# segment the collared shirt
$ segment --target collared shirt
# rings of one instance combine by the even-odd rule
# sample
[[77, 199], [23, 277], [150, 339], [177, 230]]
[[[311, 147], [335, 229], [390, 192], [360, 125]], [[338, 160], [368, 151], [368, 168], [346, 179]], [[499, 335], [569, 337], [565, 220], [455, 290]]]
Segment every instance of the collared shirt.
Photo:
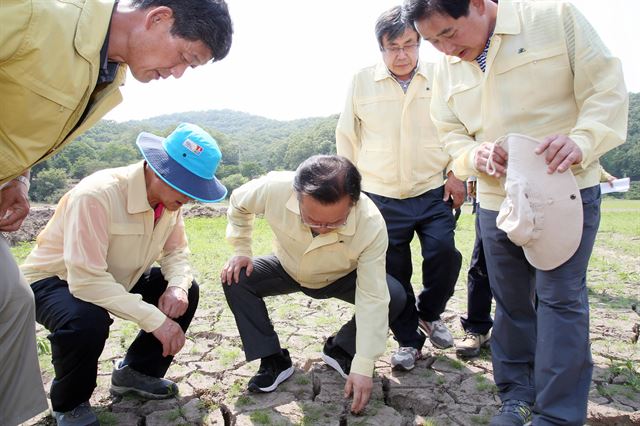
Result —
[[343, 111], [339, 119], [336, 130], [337, 153], [350, 159], [358, 168], [362, 176], [362, 188], [368, 192], [396, 199], [412, 198], [444, 184], [443, 173], [448, 166], [450, 159], [438, 137], [434, 126], [429, 118], [432, 89], [433, 64], [420, 62], [405, 94], [383, 62], [362, 70], [354, 76]]
[[52, 218], [37, 238], [36, 245], [20, 268], [30, 284], [41, 279], [56, 276], [68, 282], [70, 292], [76, 297], [104, 308], [118, 317], [136, 322], [143, 330], [150, 332], [161, 326], [166, 317], [157, 307], [143, 301], [140, 295], [129, 293], [142, 275], [147, 270], [157, 261], [168, 284], [188, 291], [193, 279], [188, 259], [189, 253], [181, 210], [173, 212], [165, 210], [154, 227], [154, 209], [148, 204], [143, 161], [131, 166], [100, 171], [84, 179], [61, 199]]
[[498, 5], [496, 25], [487, 56], [487, 70], [484, 74], [476, 65], [453, 57], [444, 57], [437, 67], [431, 111], [433, 121], [448, 153], [454, 158], [453, 171], [461, 180], [471, 175], [478, 175], [478, 198], [484, 209], [499, 210], [505, 194], [500, 181], [476, 170], [474, 166], [474, 157], [481, 143], [492, 142], [509, 133], [519, 133], [540, 139], [557, 134], [567, 134], [582, 150], [582, 163], [573, 166], [572, 170], [581, 189], [596, 185], [600, 176], [598, 157], [626, 140], [628, 100], [620, 61], [611, 55], [591, 26], [574, 6], [566, 1], [542, 2], [501, 0]]
[[[106, 84], [113, 82], [117, 76], [117, 72], [119, 64], [118, 62], [108, 61], [108, 50], [110, 33], [110, 29], [111, 21], [110, 21], [106, 36], [102, 47], [100, 53], [100, 70], [98, 76], [97, 85]], [[113, 7], [114, 12], [116, 10], [119, 0], [115, 0]], [[113, 17], [113, 11], [111, 16]]]
[[227, 240], [233, 245], [235, 255], [252, 257], [251, 238], [255, 214], [263, 214], [275, 236], [275, 254], [288, 274], [302, 286], [315, 289], [324, 287], [357, 269], [355, 300], [355, 312], [357, 328], [356, 353], [351, 368], [352, 372], [371, 376], [375, 360], [384, 352], [387, 338], [389, 293], [386, 281], [385, 262], [388, 240], [384, 220], [372, 201], [363, 194], [358, 202], [351, 210], [345, 226], [328, 233], [313, 237], [308, 226], [302, 224], [297, 197], [293, 189], [294, 172], [272, 172], [267, 175], [243, 185], [231, 194], [228, 212]]
[[490, 35], [481, 54], [475, 59], [478, 64], [483, 72], [485, 72], [486, 68], [486, 59], [490, 44], [491, 39]]
[[100, 50], [104, 43], [114, 6], [114, 0], [75, 2], [60, 0], [21, 0], [8, 7], [0, 7], [0, 21], [2, 25], [0, 32], [0, 184], [11, 180], [35, 164], [46, 159], [88, 129], [122, 100], [119, 88], [125, 82], [127, 67], [124, 63], [120, 65], [112, 82], [96, 88], [100, 66]]

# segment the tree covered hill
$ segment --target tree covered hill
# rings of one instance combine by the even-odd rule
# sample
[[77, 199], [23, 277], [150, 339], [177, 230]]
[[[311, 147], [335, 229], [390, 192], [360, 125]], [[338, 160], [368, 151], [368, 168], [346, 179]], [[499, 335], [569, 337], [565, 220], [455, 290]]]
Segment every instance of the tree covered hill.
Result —
[[[270, 170], [295, 169], [302, 160], [314, 154], [335, 154], [335, 131], [338, 115], [281, 121], [230, 110], [212, 110], [208, 111], [178, 113], [134, 121], [118, 122], [103, 120], [53, 157], [35, 166], [32, 172], [32, 185], [31, 195], [34, 201], [56, 202], [72, 183], [99, 169], [122, 166], [137, 161], [141, 157], [135, 145], [136, 136], [143, 131], [150, 132], [160, 136], [166, 136], [181, 122], [195, 123], [211, 133], [218, 142], [223, 154], [223, 161], [217, 174], [230, 190], [253, 178], [261, 175]], [[628, 139], [626, 143], [606, 154], [601, 160], [606, 170], [619, 177], [629, 176], [634, 181], [640, 180], [640, 93], [631, 93], [630, 98], [629, 125]], [[640, 189], [636, 188], [638, 193], [635, 197], [640, 196]]]

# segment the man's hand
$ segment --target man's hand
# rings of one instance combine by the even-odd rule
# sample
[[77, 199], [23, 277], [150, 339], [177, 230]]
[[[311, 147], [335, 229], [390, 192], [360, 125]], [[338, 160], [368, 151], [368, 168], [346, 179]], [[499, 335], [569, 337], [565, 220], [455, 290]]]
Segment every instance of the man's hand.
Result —
[[[480, 145], [474, 157], [474, 165], [477, 170], [484, 173], [489, 174], [487, 170], [487, 164], [488, 160], [491, 155], [491, 150], [494, 143], [486, 142]], [[506, 174], [506, 166], [508, 155], [504, 149], [497, 144], [493, 150], [493, 154], [492, 156], [495, 172], [492, 176], [499, 178]]]
[[163, 358], [170, 355], [174, 356], [181, 350], [185, 342], [185, 336], [180, 326], [175, 322], [169, 318], [166, 318], [162, 325], [151, 333], [161, 342], [163, 349]]
[[610, 187], [614, 188], [614, 181], [617, 180], [617, 177], [613, 176], [609, 176], [606, 180]]
[[225, 264], [222, 269], [220, 276], [222, 283], [230, 285], [239, 281], [239, 275], [242, 268], [246, 268], [246, 275], [250, 276], [253, 270], [253, 266], [251, 257], [245, 256], [232, 256]]
[[28, 214], [30, 207], [27, 188], [25, 184], [17, 180], [13, 180], [6, 185], [1, 191], [0, 198], [0, 231], [5, 232], [10, 232], [17, 231]]
[[465, 191], [464, 182], [458, 179], [453, 173], [454, 172], [449, 171], [447, 175], [447, 180], [444, 186], [444, 196], [443, 201], [448, 201], [450, 197], [452, 200], [452, 205], [453, 209], [457, 209], [463, 204], [465, 196]]
[[567, 170], [574, 164], [578, 164], [582, 162], [582, 151], [576, 143], [566, 135], [553, 135], [545, 138], [540, 145], [536, 148], [535, 153], [539, 155], [545, 153], [545, 160], [548, 167], [547, 173], [551, 174], [557, 171], [561, 173]]
[[353, 399], [351, 407], [351, 411], [356, 414], [361, 412], [367, 404], [370, 398], [372, 390], [373, 382], [371, 377], [366, 376], [355, 373], [350, 373], [344, 388], [344, 395], [346, 399], [353, 394]]
[[166, 289], [159, 299], [158, 308], [166, 315], [171, 318], [179, 318], [185, 313], [188, 306], [188, 294], [180, 287], [171, 286], [166, 288]]

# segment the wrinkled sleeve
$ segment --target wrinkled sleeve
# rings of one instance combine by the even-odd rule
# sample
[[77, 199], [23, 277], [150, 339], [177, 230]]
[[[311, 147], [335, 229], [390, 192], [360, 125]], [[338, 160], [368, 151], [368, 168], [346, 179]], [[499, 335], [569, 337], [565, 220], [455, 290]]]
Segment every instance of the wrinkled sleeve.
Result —
[[357, 158], [361, 147], [360, 130], [361, 123], [355, 112], [354, 98], [356, 86], [356, 77], [354, 77], [347, 94], [344, 109], [339, 118], [336, 130], [336, 146], [337, 154], [348, 158], [352, 163], [357, 164]]
[[363, 375], [371, 377], [373, 372], [375, 360], [385, 352], [388, 330], [388, 313], [390, 297], [386, 279], [385, 261], [388, 242], [386, 228], [382, 219], [370, 218], [370, 229], [366, 232], [371, 232], [375, 237], [369, 246], [363, 251], [358, 260], [355, 299], [355, 312], [357, 333], [356, 340], [356, 353], [352, 362], [351, 371]]
[[67, 270], [67, 279], [70, 291], [75, 297], [103, 308], [120, 318], [136, 322], [144, 331], [151, 332], [160, 327], [166, 317], [158, 308], [143, 301], [141, 295], [130, 293], [107, 271], [108, 267], [106, 260], [109, 247], [109, 217], [107, 205], [90, 194], [78, 194], [70, 197], [64, 219], [64, 260]]
[[449, 85], [446, 59], [443, 58], [436, 68], [434, 85], [431, 103], [431, 118], [437, 130], [439, 138], [443, 145], [445, 152], [452, 158], [447, 168], [447, 173], [450, 169], [457, 178], [463, 180], [478, 173], [474, 165], [475, 154], [480, 144], [469, 134], [465, 126], [457, 117], [449, 105]]
[[252, 234], [255, 215], [264, 213], [267, 197], [268, 175], [251, 181], [234, 190], [230, 198], [229, 205], [227, 212], [227, 218], [226, 239], [234, 247], [234, 255], [252, 257]]
[[565, 35], [571, 63], [574, 70], [574, 91], [576, 102], [580, 111], [575, 127], [570, 132], [570, 138], [577, 143], [582, 151], [583, 157], [580, 167], [586, 168], [606, 152], [623, 143], [626, 139], [628, 114], [628, 93], [626, 89], [620, 60], [612, 55], [603, 43], [591, 25], [571, 3], [564, 4], [563, 15]]
[[189, 251], [182, 212], [180, 211], [173, 229], [163, 248], [162, 254], [158, 262], [161, 268], [163, 276], [168, 283], [168, 287], [179, 287], [188, 292], [193, 280], [192, 270], [189, 261]]

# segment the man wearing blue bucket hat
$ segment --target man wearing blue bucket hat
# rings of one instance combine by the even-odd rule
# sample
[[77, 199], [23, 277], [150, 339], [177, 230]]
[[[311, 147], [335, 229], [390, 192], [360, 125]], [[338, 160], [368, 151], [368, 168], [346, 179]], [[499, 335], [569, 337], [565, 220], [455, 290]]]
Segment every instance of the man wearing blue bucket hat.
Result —
[[[177, 393], [177, 384], [163, 378], [174, 356], [183, 346], [187, 329], [196, 310], [199, 294], [188, 260], [189, 253], [181, 209], [182, 205], [193, 199], [205, 202], [219, 201], [226, 196], [226, 188], [214, 177], [222, 155], [214, 139], [194, 124], [180, 124], [166, 139], [144, 132], [138, 136], [137, 144], [145, 160], [130, 166], [100, 171], [84, 179], [61, 199], [51, 220], [37, 238], [36, 245], [21, 268], [35, 295], [36, 319], [49, 330], [55, 374], [50, 393], [52, 407], [58, 425], [97, 425], [98, 421], [88, 402], [96, 385], [98, 359], [104, 347], [112, 321], [110, 314], [135, 323], [142, 329], [112, 373], [111, 390], [114, 394], [135, 393], [145, 398], [158, 399], [171, 397]], [[161, 267], [151, 267], [157, 261]]]

